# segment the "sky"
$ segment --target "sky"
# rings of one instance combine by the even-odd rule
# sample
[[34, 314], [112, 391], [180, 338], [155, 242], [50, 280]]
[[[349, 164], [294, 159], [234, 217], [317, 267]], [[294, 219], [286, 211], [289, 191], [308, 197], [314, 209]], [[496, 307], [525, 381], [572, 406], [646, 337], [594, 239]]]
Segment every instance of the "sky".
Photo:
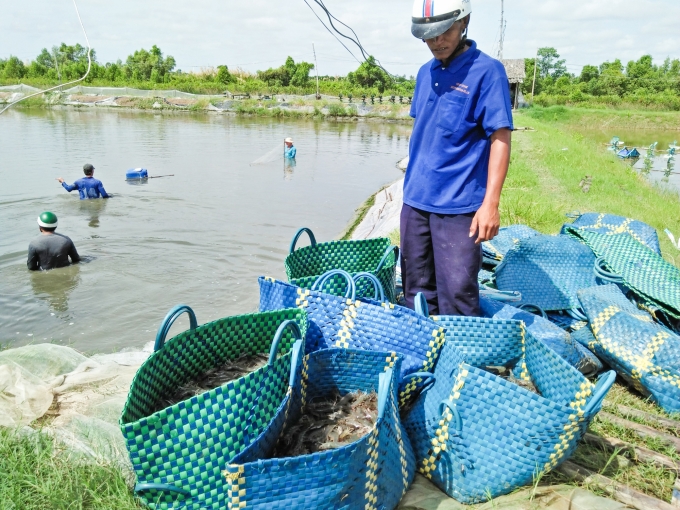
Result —
[[[176, 0], [76, 0], [86, 30], [99, 62], [123, 60], [135, 50], [158, 45], [164, 53], [175, 57], [179, 70], [194, 71], [223, 64], [251, 72], [281, 65], [289, 54], [296, 60], [314, 61], [312, 43], [316, 50], [319, 73], [323, 75], [344, 75], [358, 66], [357, 62], [320, 23], [303, 0], [196, 1]], [[659, 64], [667, 57], [680, 58], [680, 0], [619, 0], [615, 2], [602, 0], [505, 0], [506, 29], [503, 57], [508, 58], [533, 58], [538, 47], [553, 46], [566, 61], [569, 71], [578, 74], [582, 66], [620, 58], [624, 63], [650, 53]], [[335, 16], [355, 30], [366, 50], [380, 60], [384, 67], [393, 74], [411, 76], [431, 57], [425, 45], [410, 34], [411, 0], [325, 0], [326, 6]], [[0, 20], [0, 59], [15, 55], [26, 61], [32, 59], [45, 47], [49, 48], [62, 42], [86, 44], [71, 0], [35, 0], [27, 3], [9, 1], [3, 5]], [[496, 56], [501, 13], [501, 0], [472, 0], [472, 17], [469, 34], [483, 52]], [[356, 47], [350, 47], [358, 57]]]

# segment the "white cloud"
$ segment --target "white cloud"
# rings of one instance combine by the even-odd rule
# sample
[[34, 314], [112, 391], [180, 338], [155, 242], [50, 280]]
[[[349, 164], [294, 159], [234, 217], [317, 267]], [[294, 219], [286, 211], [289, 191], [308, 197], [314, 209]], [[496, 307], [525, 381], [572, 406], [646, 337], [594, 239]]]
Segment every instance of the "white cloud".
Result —
[[[343, 74], [356, 68], [357, 63], [323, 27], [302, 0], [213, 1], [147, 0], [78, 0], [82, 18], [100, 61], [123, 59], [134, 50], [156, 44], [177, 59], [179, 69], [188, 70], [227, 63], [230, 67], [239, 66], [251, 71], [281, 64], [287, 55], [311, 61], [314, 41], [321, 74]], [[578, 72], [580, 66], [620, 58], [624, 63], [648, 53], [661, 63], [667, 56], [680, 59], [680, 3], [676, 0], [648, 0], [641, 11], [639, 1], [576, 0], [567, 3], [562, 0], [505, 0], [507, 24], [504, 56], [508, 58], [532, 57], [539, 46], [554, 46], [565, 59], [571, 72]], [[411, 0], [325, 0], [334, 15], [354, 28], [367, 50], [381, 60], [391, 72], [410, 75], [431, 57], [425, 45], [410, 35]], [[25, 60], [34, 58], [42, 48], [65, 42], [85, 42], [70, 0], [42, 0], [29, 5], [15, 2], [5, 5], [0, 20], [0, 58], [13, 54]], [[492, 53], [498, 32], [501, 0], [473, 0], [473, 16], [470, 33], [482, 50]], [[347, 43], [357, 56], [356, 48]]]

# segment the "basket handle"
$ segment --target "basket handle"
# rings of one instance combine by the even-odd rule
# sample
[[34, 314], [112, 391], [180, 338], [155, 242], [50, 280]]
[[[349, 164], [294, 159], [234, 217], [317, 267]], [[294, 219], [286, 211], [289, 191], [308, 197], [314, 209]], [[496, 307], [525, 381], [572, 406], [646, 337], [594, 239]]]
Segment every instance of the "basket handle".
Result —
[[275, 334], [270, 350], [268, 365], [271, 366], [276, 359], [278, 348], [281, 340], [286, 329], [290, 329], [296, 341], [301, 339], [302, 337], [300, 329], [297, 323], [293, 320], [286, 320], [280, 324]]
[[342, 276], [347, 281], [348, 287], [344, 297], [354, 301], [356, 297], [356, 287], [351, 275], [346, 271], [339, 269], [335, 269], [327, 272], [320, 276], [313, 285], [311, 290], [317, 291], [321, 292], [324, 284], [332, 277], [338, 275]]
[[592, 411], [600, 405], [616, 379], [616, 371], [611, 370], [599, 378], [594, 390], [592, 398], [584, 410], [584, 415], [589, 416]]
[[296, 244], [300, 237], [303, 233], [307, 233], [309, 237], [312, 247], [316, 246], [317, 242], [313, 233], [310, 228], [304, 227], [299, 229], [292, 239], [289, 251], [291, 253], [295, 252]]
[[406, 375], [402, 379], [402, 384], [406, 383], [407, 385], [409, 379], [420, 377], [418, 378], [427, 379], [420, 393], [421, 394], [427, 391], [434, 385], [436, 381], [436, 377], [433, 373], [427, 372], [417, 372]]
[[569, 212], [565, 214], [566, 217], [572, 219], [576, 220], [582, 216], [582, 214], [581, 212], [576, 210], [576, 211]]
[[393, 368], [389, 368], [379, 374], [378, 395], [378, 409], [377, 420], [382, 420], [384, 416], [388, 397], [391, 389], [391, 383], [393, 376]]
[[385, 302], [385, 296], [384, 289], [381, 283], [377, 277], [373, 274], [368, 272], [362, 272], [354, 275], [353, 278], [355, 285], [360, 280], [365, 278], [371, 281], [374, 287], [375, 291], [374, 296], [374, 300], [378, 300], [381, 302]]
[[377, 269], [376, 267], [375, 274], [382, 270], [388, 259], [391, 253], [395, 253], [395, 264], [398, 259], [400, 251], [399, 252], [399, 247], [393, 245], [389, 245], [378, 264]]
[[615, 273], [609, 271], [604, 268], [605, 261], [603, 257], [600, 257], [595, 260], [594, 271], [596, 277], [602, 280], [617, 284], [623, 283], [623, 278]]
[[422, 292], [418, 292], [414, 299], [414, 308], [416, 313], [425, 317], [429, 317], [429, 310], [426, 298]]
[[548, 320], [548, 317], [545, 311], [540, 306], [532, 304], [526, 303], [528, 304], [523, 304], [517, 308], [521, 310], [534, 314], [535, 312], [543, 318]]
[[514, 302], [519, 302], [522, 300], [522, 296], [520, 292], [516, 291], [500, 291], [500, 290], [491, 288], [485, 285], [480, 284], [479, 286], [480, 294], [495, 301], [511, 303]]
[[186, 496], [190, 496], [191, 492], [183, 488], [168, 484], [158, 483], [136, 483], [134, 490], [136, 493], [151, 490], [156, 490], [172, 492], [181, 494]]
[[578, 309], [567, 309], [566, 312], [569, 316], [579, 321], [584, 321], [588, 322], [589, 318]]
[[448, 408], [452, 412], [454, 420], [454, 424], [456, 431], [461, 432], [462, 430], [462, 419], [459, 412], [455, 406], [447, 399], [445, 399], [440, 402], [439, 407], [439, 413], [443, 419], [445, 409], [443, 408]]
[[193, 330], [197, 328], [197, 320], [194, 311], [187, 305], [180, 304], [170, 310], [163, 320], [156, 336], [154, 347], [154, 352], [159, 351], [164, 345], [166, 337], [174, 321], [184, 312], [188, 313], [190, 320], [190, 330]]
[[302, 351], [303, 344], [302, 340], [297, 340], [293, 345], [291, 349], [291, 369], [289, 381], [289, 387], [294, 387], [297, 372], [297, 368], [304, 353]]

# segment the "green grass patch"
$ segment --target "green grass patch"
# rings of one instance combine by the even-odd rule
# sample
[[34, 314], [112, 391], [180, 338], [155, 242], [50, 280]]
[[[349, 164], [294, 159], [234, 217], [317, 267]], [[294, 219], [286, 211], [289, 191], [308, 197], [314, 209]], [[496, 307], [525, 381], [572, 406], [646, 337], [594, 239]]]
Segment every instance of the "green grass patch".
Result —
[[40, 510], [121, 509], [142, 509], [136, 501], [119, 469], [109, 465], [87, 463], [75, 457], [54, 443], [51, 437], [40, 432], [29, 435], [25, 435], [0, 427], [0, 508], [5, 509]]

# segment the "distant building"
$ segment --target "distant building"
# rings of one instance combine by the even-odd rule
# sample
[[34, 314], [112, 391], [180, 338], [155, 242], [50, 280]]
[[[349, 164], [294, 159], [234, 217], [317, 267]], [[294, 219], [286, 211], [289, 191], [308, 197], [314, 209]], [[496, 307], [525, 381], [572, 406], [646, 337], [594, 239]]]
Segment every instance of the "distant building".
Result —
[[513, 108], [517, 108], [518, 106], [522, 106], [525, 102], [522, 94], [520, 85], [524, 82], [526, 70], [525, 69], [525, 59], [504, 59], [502, 62], [505, 68], [509, 80], [512, 104], [513, 104]]

